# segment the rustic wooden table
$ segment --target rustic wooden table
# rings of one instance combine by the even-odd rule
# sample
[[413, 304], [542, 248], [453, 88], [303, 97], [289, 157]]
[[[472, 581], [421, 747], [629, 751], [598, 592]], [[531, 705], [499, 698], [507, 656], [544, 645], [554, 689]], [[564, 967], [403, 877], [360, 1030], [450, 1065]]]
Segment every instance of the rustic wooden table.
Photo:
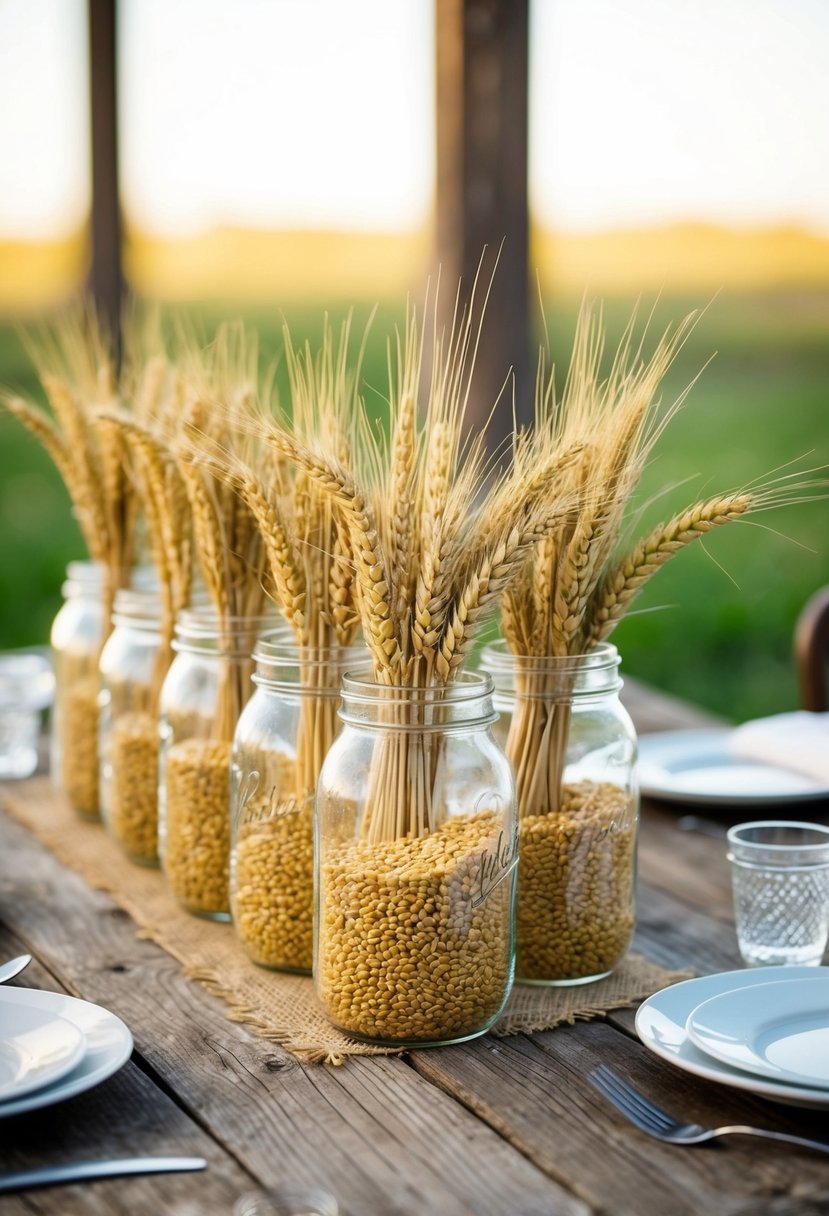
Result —
[[[633, 1032], [633, 1010], [535, 1035], [478, 1041], [399, 1057], [353, 1058], [342, 1068], [306, 1065], [226, 1019], [224, 1005], [184, 977], [177, 962], [152, 941], [138, 939], [128, 914], [63, 866], [19, 824], [0, 813], [0, 959], [26, 951], [36, 956], [23, 978], [24, 984], [68, 992], [107, 1006], [130, 1026], [137, 1044], [131, 1062], [99, 1087], [59, 1105], [0, 1121], [0, 1169], [77, 1159], [142, 1154], [202, 1155], [210, 1162], [206, 1173], [118, 1180], [32, 1191], [0, 1200], [0, 1214], [129, 1213], [134, 1216], [230, 1214], [238, 1197], [281, 1182], [323, 1185], [336, 1194], [343, 1216], [462, 1216], [584, 1216], [596, 1212], [616, 1216], [754, 1216], [829, 1213], [829, 1158], [774, 1143], [733, 1138], [715, 1147], [677, 1148], [651, 1141], [623, 1121], [590, 1086], [585, 1076], [598, 1062], [609, 1062], [666, 1107], [704, 1123], [744, 1122], [829, 1138], [827, 1114], [775, 1105], [684, 1074], [644, 1050]], [[677, 829], [681, 810], [643, 807], [637, 948], [667, 967], [687, 967], [704, 973], [738, 967], [723, 836]], [[640, 731], [699, 725], [707, 718], [681, 703], [633, 686], [626, 695]], [[809, 819], [829, 815], [829, 807], [811, 805]], [[728, 821], [717, 813], [715, 831]]]

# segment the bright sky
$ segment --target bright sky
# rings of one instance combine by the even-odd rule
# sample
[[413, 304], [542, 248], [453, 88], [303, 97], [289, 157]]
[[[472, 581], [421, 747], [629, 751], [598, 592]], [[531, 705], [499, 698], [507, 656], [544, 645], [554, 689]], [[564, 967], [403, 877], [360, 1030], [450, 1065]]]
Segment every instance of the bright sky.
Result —
[[[433, 9], [427, 0], [121, 0], [122, 173], [125, 205], [132, 221], [163, 234], [188, 233], [216, 225], [405, 229], [424, 223], [434, 190]], [[702, 219], [730, 223], [801, 223], [829, 233], [829, 0], [534, 0], [532, 7], [530, 188], [534, 215], [546, 225], [573, 230]], [[0, 237], [27, 238], [72, 232], [88, 208], [85, 0], [0, 0]]]

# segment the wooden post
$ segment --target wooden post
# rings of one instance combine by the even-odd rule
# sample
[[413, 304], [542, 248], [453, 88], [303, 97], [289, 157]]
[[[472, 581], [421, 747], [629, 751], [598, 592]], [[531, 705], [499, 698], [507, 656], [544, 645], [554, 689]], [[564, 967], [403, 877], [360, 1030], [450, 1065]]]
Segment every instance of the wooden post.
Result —
[[91, 229], [91, 267], [89, 285], [101, 319], [109, 329], [117, 358], [120, 353], [120, 316], [123, 288], [121, 219], [120, 213], [118, 161], [116, 0], [89, 0], [88, 10], [89, 24], [92, 190]]
[[[484, 249], [488, 248], [482, 277], [486, 279], [503, 242], [477, 360], [474, 392], [470, 404], [470, 423], [480, 426], [485, 420], [511, 366], [516, 374], [516, 404], [519, 421], [528, 421], [532, 412], [532, 381], [535, 363], [530, 354], [529, 320], [527, 167], [528, 21], [529, 0], [436, 0], [437, 168], [437, 240], [444, 306], [449, 303], [460, 278], [467, 298]], [[490, 447], [495, 447], [512, 428], [511, 402], [503, 401], [490, 428]]]

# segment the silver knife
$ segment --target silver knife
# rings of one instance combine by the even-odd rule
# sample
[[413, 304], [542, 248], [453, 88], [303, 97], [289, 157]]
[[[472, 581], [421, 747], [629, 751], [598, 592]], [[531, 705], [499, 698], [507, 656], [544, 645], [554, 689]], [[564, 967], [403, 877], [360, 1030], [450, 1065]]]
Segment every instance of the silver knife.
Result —
[[86, 1180], [155, 1173], [198, 1171], [207, 1168], [207, 1160], [197, 1157], [144, 1157], [95, 1161], [83, 1161], [62, 1165], [41, 1167], [34, 1169], [0, 1174], [0, 1193], [29, 1189]]

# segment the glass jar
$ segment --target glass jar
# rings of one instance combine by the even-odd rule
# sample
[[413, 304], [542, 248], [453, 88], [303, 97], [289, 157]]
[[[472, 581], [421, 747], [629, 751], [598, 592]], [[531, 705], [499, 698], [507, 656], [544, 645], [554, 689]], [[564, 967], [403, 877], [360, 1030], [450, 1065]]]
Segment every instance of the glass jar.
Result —
[[214, 609], [198, 608], [179, 613], [173, 645], [176, 654], [162, 686], [159, 704], [160, 753], [158, 802], [159, 820], [159, 856], [172, 892], [187, 910], [210, 919], [229, 920], [230, 768], [232, 739], [241, 710], [252, 692], [253, 651], [258, 635], [275, 624], [272, 617], [219, 618]]
[[147, 865], [157, 864], [157, 804], [159, 737], [156, 707], [162, 657], [161, 636], [161, 602], [157, 591], [119, 590], [115, 597], [111, 631], [100, 657], [99, 783], [100, 809], [106, 826], [132, 860]]
[[513, 656], [502, 640], [484, 649], [480, 666], [495, 679], [494, 705], [501, 715], [504, 746], [514, 770], [520, 831], [520, 856], [516, 918], [516, 969], [518, 982], [567, 985], [586, 983], [607, 976], [627, 952], [634, 928], [639, 801], [635, 773], [637, 751], [635, 729], [620, 700], [619, 654], [614, 646], [604, 642], [586, 655], [557, 657]]
[[53, 623], [50, 637], [55, 675], [55, 698], [51, 724], [50, 767], [53, 782], [81, 817], [93, 820], [100, 819], [98, 787], [98, 661], [104, 637], [103, 601], [106, 573], [102, 564], [87, 562], [70, 562], [67, 568], [67, 578], [62, 587], [64, 602]]
[[233, 924], [250, 958], [263, 966], [310, 975], [313, 958], [313, 910], [314, 798], [320, 767], [340, 727], [337, 711], [343, 673], [365, 661], [365, 647], [340, 647], [335, 650], [299, 648], [286, 630], [262, 638], [254, 652], [256, 689], [241, 715], [234, 735], [231, 774], [231, 854], [230, 893]]
[[446, 688], [394, 687], [375, 683], [370, 676], [344, 676], [340, 717], [345, 725], [325, 758], [318, 785], [316, 811], [316, 920], [314, 972], [318, 995], [328, 1019], [350, 1036], [383, 1044], [422, 1046], [462, 1041], [484, 1033], [497, 1019], [507, 999], [513, 976], [513, 913], [517, 852], [514, 788], [508, 762], [493, 736], [492, 681], [486, 676], [465, 674]]

